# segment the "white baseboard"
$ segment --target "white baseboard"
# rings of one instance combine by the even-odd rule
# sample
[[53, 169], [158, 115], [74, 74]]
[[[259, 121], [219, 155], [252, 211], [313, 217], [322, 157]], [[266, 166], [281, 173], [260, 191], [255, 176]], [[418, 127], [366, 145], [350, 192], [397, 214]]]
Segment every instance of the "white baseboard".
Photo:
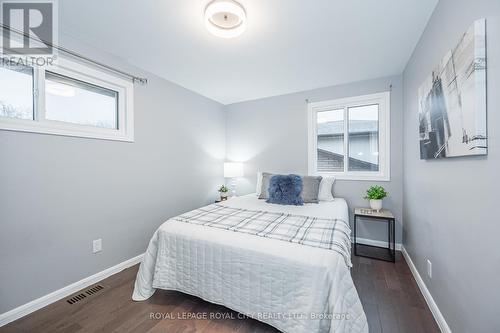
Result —
[[434, 300], [430, 292], [426, 286], [411, 258], [406, 250], [403, 245], [402, 249], [402, 253], [416, 281], [418, 286], [424, 297], [440, 329], [444, 333], [451, 333], [451, 330], [442, 314]]
[[[387, 242], [383, 241], [374, 240], [363, 238], [361, 238], [357, 237], [356, 240], [357, 243], [366, 245], [382, 247], [387, 247]], [[396, 243], [395, 245], [395, 249], [397, 250], [401, 250], [402, 246], [401, 243]], [[354, 242], [354, 237], [351, 236], [351, 241]]]
[[18, 307], [11, 310], [0, 315], [0, 327], [27, 315], [35, 311], [59, 300], [100, 281], [108, 277], [134, 265], [142, 261], [143, 254], [141, 254], [100, 272], [69, 285]]

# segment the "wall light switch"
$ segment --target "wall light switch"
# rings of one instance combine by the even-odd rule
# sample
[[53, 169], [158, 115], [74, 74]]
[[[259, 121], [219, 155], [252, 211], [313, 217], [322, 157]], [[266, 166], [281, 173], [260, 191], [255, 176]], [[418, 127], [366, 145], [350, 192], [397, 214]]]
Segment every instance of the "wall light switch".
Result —
[[427, 260], [427, 274], [429, 278], [432, 278], [432, 264], [430, 260]]
[[93, 247], [93, 253], [97, 253], [102, 251], [102, 239], [96, 239], [95, 241], [94, 239], [92, 243]]

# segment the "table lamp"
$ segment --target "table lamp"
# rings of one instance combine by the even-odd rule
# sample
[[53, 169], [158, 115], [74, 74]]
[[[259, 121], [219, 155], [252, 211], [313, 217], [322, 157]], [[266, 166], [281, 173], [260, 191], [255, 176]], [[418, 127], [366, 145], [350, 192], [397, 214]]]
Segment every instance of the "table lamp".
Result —
[[243, 164], [238, 162], [225, 162], [224, 165], [224, 177], [227, 178], [231, 178], [231, 180], [232, 197], [236, 197], [236, 179], [239, 177], [243, 177], [244, 174], [243, 169]]

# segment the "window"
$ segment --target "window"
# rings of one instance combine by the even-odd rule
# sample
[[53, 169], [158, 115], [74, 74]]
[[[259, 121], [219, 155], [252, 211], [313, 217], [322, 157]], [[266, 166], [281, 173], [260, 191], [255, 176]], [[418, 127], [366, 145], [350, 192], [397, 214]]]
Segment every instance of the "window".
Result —
[[390, 181], [390, 92], [382, 93], [315, 103], [310, 103], [308, 109], [308, 131], [309, 135], [308, 156], [309, 173], [316, 175], [333, 175], [339, 179], [360, 180], [371, 180]]
[[47, 69], [39, 68], [21, 67], [14, 64], [0, 67], [0, 129], [23, 131], [52, 134], [124, 141], [133, 141], [133, 84], [128, 81], [66, 59], [59, 59], [58, 67], [51, 67]]
[[20, 66], [11, 66], [8, 68], [0, 67], [0, 117], [19, 119], [27, 119], [32, 120], [34, 119], [33, 96], [33, 69], [28, 67]]
[[46, 119], [104, 128], [118, 129], [117, 117], [118, 111], [117, 105], [118, 99], [118, 92], [69, 78], [47, 71], [45, 74], [45, 101]]

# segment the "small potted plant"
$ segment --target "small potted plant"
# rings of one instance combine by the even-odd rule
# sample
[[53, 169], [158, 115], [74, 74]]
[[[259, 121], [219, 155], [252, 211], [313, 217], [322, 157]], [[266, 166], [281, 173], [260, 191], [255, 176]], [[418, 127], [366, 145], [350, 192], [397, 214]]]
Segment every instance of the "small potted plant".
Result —
[[218, 191], [219, 191], [221, 200], [224, 201], [222, 200], [227, 200], [228, 196], [229, 189], [224, 185], [221, 185], [221, 186]]
[[370, 200], [370, 205], [371, 209], [375, 210], [379, 213], [382, 208], [382, 199], [388, 196], [388, 194], [382, 186], [375, 185], [370, 187], [367, 191], [365, 198], [366, 199]]

